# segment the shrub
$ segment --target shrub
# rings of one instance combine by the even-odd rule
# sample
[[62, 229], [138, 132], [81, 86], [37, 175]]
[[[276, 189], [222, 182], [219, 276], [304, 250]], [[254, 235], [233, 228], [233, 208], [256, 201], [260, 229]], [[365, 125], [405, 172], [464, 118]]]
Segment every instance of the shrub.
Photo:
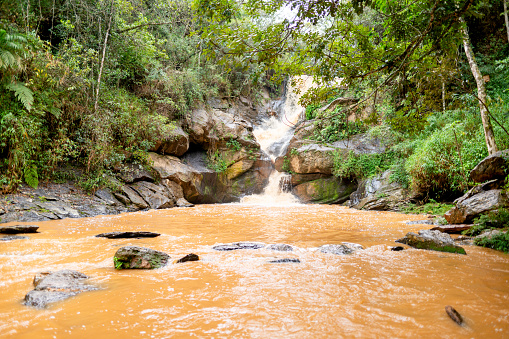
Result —
[[353, 135], [361, 133], [365, 131], [366, 127], [362, 122], [358, 121], [350, 122], [345, 112], [341, 112], [342, 107], [338, 107], [331, 112], [322, 112], [315, 122], [316, 127], [314, 130], [313, 138], [319, 142], [330, 143], [348, 138]]
[[338, 152], [334, 153], [334, 161], [333, 174], [336, 176], [346, 178], [358, 178], [358, 179], [370, 177], [381, 173], [391, 168], [395, 160], [395, 155], [393, 152], [389, 152], [378, 154], [356, 154], [352, 151], [350, 151], [345, 159], [342, 152]]
[[480, 246], [489, 248], [505, 252], [509, 252], [509, 232], [502, 233], [490, 236], [478, 238], [474, 240], [474, 244]]

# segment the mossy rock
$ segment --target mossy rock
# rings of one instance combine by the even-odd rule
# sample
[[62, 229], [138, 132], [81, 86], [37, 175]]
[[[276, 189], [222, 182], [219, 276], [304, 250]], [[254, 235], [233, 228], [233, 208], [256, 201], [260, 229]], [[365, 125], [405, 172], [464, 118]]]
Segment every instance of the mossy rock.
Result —
[[356, 190], [356, 183], [334, 177], [330, 177], [328, 178], [322, 178], [304, 183], [294, 187], [293, 192], [301, 201], [306, 202], [325, 204], [341, 203], [347, 200], [352, 192]]
[[168, 254], [148, 248], [133, 246], [127, 246], [119, 249], [115, 254], [113, 259], [115, 269], [154, 269], [162, 267], [166, 265], [171, 257]]
[[420, 249], [437, 251], [461, 254], [466, 254], [466, 251], [461, 247], [456, 245], [450, 235], [443, 233], [439, 231], [425, 230], [421, 230], [416, 234], [412, 232], [407, 233], [404, 238], [396, 240], [396, 242], [405, 244], [414, 248]]

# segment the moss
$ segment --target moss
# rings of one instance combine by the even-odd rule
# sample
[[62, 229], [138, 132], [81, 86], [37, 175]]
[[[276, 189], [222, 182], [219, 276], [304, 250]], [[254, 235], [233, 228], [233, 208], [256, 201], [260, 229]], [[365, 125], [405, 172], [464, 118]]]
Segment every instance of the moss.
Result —
[[420, 249], [437, 251], [444, 252], [461, 254], [465, 254], [466, 256], [466, 252], [463, 248], [456, 246], [446, 245], [442, 246], [438, 246], [433, 243], [427, 243], [421, 242], [423, 243], [419, 243], [412, 247], [414, 247]]

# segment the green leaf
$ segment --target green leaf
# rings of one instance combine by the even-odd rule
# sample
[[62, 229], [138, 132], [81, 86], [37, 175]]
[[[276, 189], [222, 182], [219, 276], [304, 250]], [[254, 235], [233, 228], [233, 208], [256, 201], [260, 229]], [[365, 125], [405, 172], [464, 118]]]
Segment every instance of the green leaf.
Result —
[[25, 108], [29, 111], [31, 110], [34, 100], [32, 91], [21, 83], [19, 82], [12, 82], [6, 85], [5, 84], [5, 88], [10, 90], [13, 91], [18, 100], [22, 103]]
[[24, 178], [26, 183], [30, 186], [35, 189], [38, 187], [38, 177], [37, 168], [34, 163], [33, 164], [27, 165], [24, 169]]

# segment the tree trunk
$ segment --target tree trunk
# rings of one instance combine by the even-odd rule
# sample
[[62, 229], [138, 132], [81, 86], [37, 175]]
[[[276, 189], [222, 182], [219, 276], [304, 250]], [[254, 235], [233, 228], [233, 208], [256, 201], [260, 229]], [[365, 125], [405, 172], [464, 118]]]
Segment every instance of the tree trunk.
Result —
[[96, 94], [94, 106], [94, 111], [96, 112], [98, 108], [98, 102], [99, 98], [100, 86], [102, 74], [104, 63], [107, 45], [108, 38], [111, 27], [111, 22], [114, 14], [113, 11], [113, 0], [112, 2], [111, 11], [109, 19], [108, 24], [107, 30], [105, 34], [105, 38], [102, 52], [102, 56], [100, 66], [96, 88]]
[[498, 151], [488, 111], [484, 104], [486, 104], [486, 96], [485, 83], [482, 75], [476, 62], [471, 46], [466, 24], [463, 18], [460, 18], [460, 22], [462, 23], [463, 45], [470, 67], [472, 73], [476, 81], [478, 92], [477, 96], [479, 101], [480, 111], [483, 126], [487, 148], [490, 155]]
[[504, 11], [504, 15], [506, 27], [508, 39], [508, 43], [509, 41], [509, 20], [507, 10], [507, 0], [505, 0], [503, 1]]

